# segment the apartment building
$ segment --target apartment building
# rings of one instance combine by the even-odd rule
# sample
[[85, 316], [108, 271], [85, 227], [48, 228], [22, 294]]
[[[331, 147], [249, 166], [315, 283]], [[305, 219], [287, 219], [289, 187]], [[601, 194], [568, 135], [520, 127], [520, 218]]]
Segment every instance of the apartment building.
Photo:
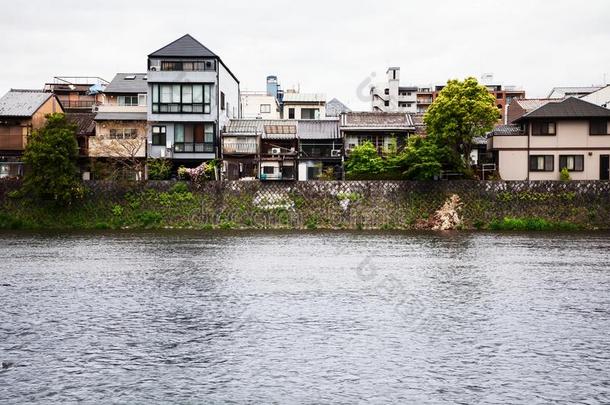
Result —
[[373, 112], [396, 112], [413, 113], [417, 112], [417, 99], [418, 87], [414, 86], [400, 86], [400, 67], [389, 67], [386, 73], [387, 81], [371, 86], [370, 92]]
[[264, 91], [241, 91], [240, 95], [241, 105], [241, 114], [240, 118], [247, 119], [257, 119], [276, 120], [281, 118], [283, 93], [278, 82], [277, 76], [268, 76], [266, 90]]
[[559, 180], [561, 169], [567, 168], [573, 180], [608, 180], [610, 159], [610, 110], [577, 98], [570, 97], [559, 101], [546, 103], [515, 120], [515, 125], [503, 126], [492, 132], [488, 140], [488, 149], [493, 152], [500, 176], [505, 180]]
[[148, 136], [148, 156], [155, 158], [162, 157], [171, 158], [176, 166], [195, 167], [206, 161], [220, 157], [220, 131], [232, 119], [237, 119], [240, 115], [239, 81], [218, 55], [214, 53], [190, 35], [186, 35], [148, 55], [147, 81], [148, 85], [147, 119], [149, 123]]

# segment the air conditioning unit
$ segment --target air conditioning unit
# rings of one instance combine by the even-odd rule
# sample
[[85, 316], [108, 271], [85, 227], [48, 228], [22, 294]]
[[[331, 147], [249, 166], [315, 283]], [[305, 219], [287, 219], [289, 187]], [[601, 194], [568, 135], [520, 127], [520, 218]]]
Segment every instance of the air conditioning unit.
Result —
[[341, 155], [341, 150], [331, 150], [331, 157], [340, 157]]
[[271, 148], [271, 154], [273, 155], [277, 155], [281, 153], [281, 148], [280, 148], [274, 147], [276, 148]]
[[99, 106], [95, 105], [93, 105], [92, 108], [92, 112], [95, 113], [99, 111]]
[[158, 71], [159, 67], [157, 66], [151, 66], [150, 69], [152, 71]]

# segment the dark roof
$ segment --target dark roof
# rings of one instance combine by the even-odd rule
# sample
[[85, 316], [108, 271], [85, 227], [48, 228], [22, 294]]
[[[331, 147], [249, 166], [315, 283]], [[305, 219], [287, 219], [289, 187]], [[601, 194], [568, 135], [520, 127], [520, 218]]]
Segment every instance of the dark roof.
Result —
[[329, 117], [339, 117], [341, 113], [351, 112], [351, 109], [350, 109], [343, 103], [336, 98], [333, 98], [333, 99], [326, 103], [326, 116]]
[[117, 73], [109, 85], [105, 88], [104, 93], [131, 93], [136, 94], [147, 93], [148, 86], [147, 85], [147, 73]]
[[606, 117], [610, 118], [610, 110], [592, 103], [574, 97], [570, 97], [558, 102], [552, 103], [548, 103], [526, 114], [514, 122], [517, 122], [528, 119], [537, 118], [585, 118]]
[[511, 124], [507, 125], [499, 125], [494, 128], [487, 136], [515, 136], [524, 135], [523, 131], [520, 126]]
[[68, 121], [77, 125], [77, 135], [93, 135], [95, 131], [95, 124], [94, 120], [96, 113], [67, 113], [66, 117]]
[[0, 116], [21, 117], [31, 117], [49, 98], [53, 97], [53, 93], [47, 92], [40, 90], [12, 89], [0, 99]]
[[154, 52], [149, 55], [149, 57], [216, 57], [218, 56], [190, 35], [187, 34]]
[[410, 115], [405, 113], [375, 112], [351, 112], [342, 114], [341, 119], [341, 127], [354, 130], [363, 129], [381, 129], [402, 130], [413, 129], [413, 122]]
[[95, 121], [147, 121], [147, 112], [99, 112], [95, 117]]

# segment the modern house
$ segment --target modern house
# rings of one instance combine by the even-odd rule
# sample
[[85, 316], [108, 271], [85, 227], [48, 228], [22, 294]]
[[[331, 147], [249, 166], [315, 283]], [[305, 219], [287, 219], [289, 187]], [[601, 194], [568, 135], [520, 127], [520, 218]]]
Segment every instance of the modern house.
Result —
[[195, 167], [206, 161], [220, 157], [220, 131], [232, 119], [237, 119], [240, 115], [239, 81], [219, 57], [191, 36], [187, 34], [158, 50], [148, 55], [148, 96], [147, 119], [149, 123], [148, 140], [148, 156], [155, 158], [172, 158], [175, 168], [180, 166]]
[[302, 181], [309, 180], [316, 180], [323, 175], [328, 175], [338, 180], [342, 178], [343, 167], [344, 147], [339, 128], [339, 119], [327, 119], [325, 120], [300, 120], [298, 123], [299, 159], [298, 164], [298, 180]]
[[[133, 163], [145, 160], [148, 134], [147, 115], [147, 104], [148, 82], [146, 73], [118, 73], [103, 92], [102, 104], [97, 107], [97, 113], [95, 117], [95, 136], [89, 138], [89, 157], [104, 160], [121, 160]], [[137, 179], [142, 179], [145, 173], [129, 173], [130, 178], [133, 174]], [[134, 167], [139, 165], [130, 164]]]
[[306, 93], [300, 93], [293, 90], [288, 90], [283, 94], [282, 111], [282, 119], [295, 119], [299, 120], [312, 119], [323, 119], [326, 114], [326, 95], [319, 93], [314, 93], [310, 94]]
[[391, 141], [395, 140], [398, 147], [404, 146], [409, 136], [413, 135], [416, 129], [410, 115], [405, 113], [363, 112], [354, 112], [341, 114], [340, 127], [341, 135], [345, 144], [345, 154], [348, 156], [351, 149], [367, 141], [371, 142], [377, 149], [380, 154], [391, 145]]
[[505, 180], [559, 180], [561, 170], [567, 167], [573, 180], [609, 180], [610, 146], [610, 110], [573, 97], [558, 101], [546, 103], [515, 120], [515, 125], [499, 127], [492, 133], [488, 140], [488, 147], [494, 154], [500, 176]]
[[371, 86], [370, 92], [373, 112], [394, 112], [413, 113], [417, 112], [417, 98], [418, 86], [400, 86], [400, 67], [389, 67], [386, 73], [387, 79], [386, 83], [381, 83]]
[[28, 90], [12, 89], [0, 99], [0, 178], [5, 177], [21, 176], [23, 172], [23, 165], [21, 158], [27, 142], [28, 136], [35, 130], [44, 126], [46, 122], [46, 115], [53, 113], [64, 113], [62, 105], [54, 94], [38, 90]]

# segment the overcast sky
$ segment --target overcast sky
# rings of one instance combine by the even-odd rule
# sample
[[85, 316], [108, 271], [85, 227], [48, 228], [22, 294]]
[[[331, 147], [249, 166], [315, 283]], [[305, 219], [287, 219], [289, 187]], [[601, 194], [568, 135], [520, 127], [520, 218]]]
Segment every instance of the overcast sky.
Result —
[[388, 66], [401, 66], [401, 84], [419, 86], [443, 83], [449, 78], [480, 77], [482, 73], [492, 73], [499, 84], [522, 86], [530, 97], [544, 97], [553, 86], [602, 84], [610, 81], [610, 0], [418, 0], [337, 1], [327, 0], [292, 1], [211, 0], [187, 1], [181, 0], [163, 1], [107, 0], [101, 1], [31, 0], [4, 2], [0, 20], [0, 94], [11, 88], [38, 88], [57, 75], [92, 75], [111, 80], [115, 72], [140, 72], [146, 70], [146, 55], [188, 32], [222, 58], [240, 80], [242, 90], [263, 90], [267, 74], [277, 74], [284, 89], [299, 86], [302, 92], [321, 92], [340, 99], [354, 109], [370, 109], [357, 89], [371, 82], [371, 74], [383, 77]]

